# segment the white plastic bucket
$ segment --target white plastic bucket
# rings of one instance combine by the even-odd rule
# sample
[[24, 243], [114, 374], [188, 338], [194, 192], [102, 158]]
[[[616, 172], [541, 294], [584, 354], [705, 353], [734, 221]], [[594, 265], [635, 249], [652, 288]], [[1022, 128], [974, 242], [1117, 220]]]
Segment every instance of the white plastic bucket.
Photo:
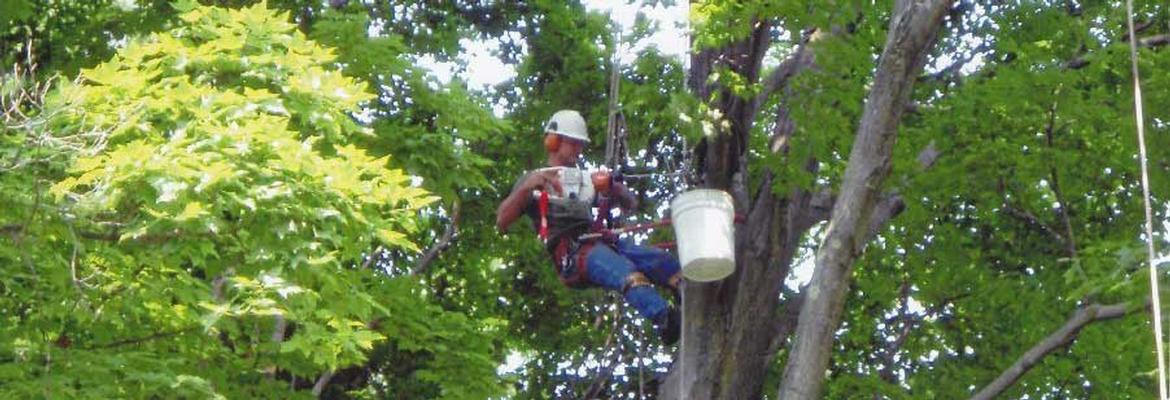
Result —
[[671, 218], [675, 233], [683, 276], [692, 281], [705, 282], [723, 279], [734, 271], [734, 206], [730, 195], [720, 190], [699, 189], [686, 192], [674, 198], [671, 204]]

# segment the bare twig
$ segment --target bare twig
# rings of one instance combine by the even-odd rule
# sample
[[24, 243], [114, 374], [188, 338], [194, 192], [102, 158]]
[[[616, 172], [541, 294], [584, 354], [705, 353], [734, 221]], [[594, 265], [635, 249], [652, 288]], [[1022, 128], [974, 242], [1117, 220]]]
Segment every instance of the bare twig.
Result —
[[77, 289], [78, 293], [85, 297], [85, 294], [83, 288], [89, 288], [84, 279], [79, 279], [77, 273], [77, 258], [82, 246], [71, 223], [69, 226], [70, 238], [73, 245], [70, 261], [70, 267], [71, 279], [73, 286]]
[[381, 245], [377, 245], [372, 248], [365, 261], [363, 262], [362, 267], [363, 270], [369, 269], [375, 262], [378, 258], [381, 253], [384, 249]]
[[[1064, 235], [1064, 242], [1068, 257], [1076, 258], [1077, 254], [1077, 248], [1070, 219], [1069, 206], [1060, 188], [1058, 175], [1055, 166], [1050, 166], [1050, 175], [1051, 183], [1050, 187], [1054, 194], [1059, 205], [1058, 212], [1065, 229]], [[1048, 122], [1045, 130], [1047, 146], [1051, 149], [1055, 148], [1054, 142], [1057, 102], [1054, 101], [1049, 108]]]
[[909, 303], [911, 291], [910, 281], [904, 276], [903, 281], [900, 287], [900, 306], [896, 317], [894, 323], [900, 324], [896, 338], [881, 350], [879, 355], [882, 359], [882, 368], [879, 374], [886, 382], [897, 384], [897, 375], [893, 372], [896, 365], [896, 356], [908, 338], [910, 333], [917, 325], [916, 321], [909, 310]]
[[614, 323], [603, 347], [605, 350], [601, 353], [602, 355], [609, 354], [612, 350], [613, 354], [605, 367], [601, 369], [595, 379], [587, 388], [583, 397], [586, 399], [594, 399], [602, 389], [603, 385], [608, 381], [612, 374], [612, 372], [620, 358], [622, 352], [620, 339], [614, 340], [619, 334], [621, 320], [622, 322], [623, 303], [619, 300], [614, 310]]

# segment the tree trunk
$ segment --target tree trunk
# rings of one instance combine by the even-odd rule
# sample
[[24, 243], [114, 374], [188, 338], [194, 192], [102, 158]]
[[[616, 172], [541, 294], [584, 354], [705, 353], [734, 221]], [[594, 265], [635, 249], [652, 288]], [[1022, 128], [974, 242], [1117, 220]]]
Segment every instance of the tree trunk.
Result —
[[[787, 335], [795, 330], [797, 309], [808, 306], [809, 301], [791, 301], [781, 305], [783, 283], [791, 268], [800, 240], [812, 225], [828, 217], [833, 195], [796, 190], [781, 198], [771, 191], [772, 172], [766, 172], [757, 191], [748, 190], [746, 175], [746, 145], [760, 106], [768, 96], [784, 86], [788, 78], [813, 65], [812, 53], [801, 48], [788, 60], [760, 80], [761, 60], [769, 47], [772, 27], [770, 21], [752, 21], [753, 30], [747, 38], [719, 49], [705, 49], [693, 54], [688, 82], [693, 93], [719, 113], [721, 120], [711, 121], [716, 130], [695, 148], [704, 186], [731, 192], [738, 214], [747, 214], [745, 223], [736, 227], [736, 271], [725, 280], [703, 284], [689, 282], [683, 286], [684, 313], [683, 335], [675, 361], [665, 383], [660, 386], [660, 396], [667, 399], [749, 399], [762, 397], [764, 379], [777, 351], [787, 341]], [[898, 47], [882, 59], [899, 60], [894, 62], [883, 62], [879, 69], [891, 70], [896, 65], [899, 79], [876, 88], [882, 105], [870, 111], [892, 112], [882, 118], [867, 117], [862, 132], [891, 132], [887, 147], [892, 145], [892, 130], [909, 95], [909, 82], [920, 68], [927, 42], [930, 43], [946, 8], [942, 1], [929, 7], [915, 7], [918, 12], [912, 22], [899, 25]], [[764, 92], [755, 98], [738, 97], [708, 81], [708, 77], [719, 66], [739, 74], [747, 82], [763, 82]], [[771, 143], [781, 143], [796, 128], [781, 109]], [[869, 199], [869, 213], [849, 213], [853, 218], [870, 218], [877, 195]], [[937, 17], [925, 18], [919, 8], [938, 10]], [[871, 236], [869, 220], [856, 231], [865, 236]], [[891, 215], [871, 215], [877, 219], [888, 220]], [[922, 19], [934, 22], [924, 27]], [[896, 112], [887, 107], [899, 105]], [[908, 33], [922, 36], [907, 38]], [[888, 148], [885, 169], [888, 169]]]
[[[741, 98], [723, 90], [713, 105], [727, 124], [715, 121], [718, 132], [697, 147], [705, 186], [729, 191], [733, 195], [737, 214], [747, 214], [746, 222], [736, 228], [737, 271], [722, 281], [703, 284], [688, 282], [684, 285], [684, 321], [682, 341], [670, 375], [659, 391], [663, 398], [702, 399], [747, 399], [760, 397], [768, 365], [776, 351], [776, 337], [795, 325], [795, 309], [786, 313], [781, 308], [779, 295], [802, 236], [817, 221], [812, 193], [796, 190], [786, 198], [779, 198], [770, 191], [772, 175], [765, 176], [757, 196], [752, 200], [744, 179], [746, 144], [762, 99]], [[718, 62], [753, 82], [759, 79], [761, 61], [770, 43], [770, 23], [758, 22], [749, 38], [725, 48], [701, 51], [692, 56], [690, 87], [698, 97], [709, 101], [716, 88], [707, 83], [707, 77]], [[773, 90], [796, 71], [811, 66], [811, 54], [800, 52], [769, 77]], [[789, 121], [780, 121], [775, 136], [790, 136], [795, 126]]]
[[780, 388], [780, 399], [820, 399], [834, 340], [834, 333], [839, 324], [849, 286], [853, 263], [864, 249], [869, 239], [870, 219], [878, 202], [881, 186], [889, 171], [898, 122], [910, 96], [915, 78], [920, 72], [929, 49], [950, 5], [950, 0], [933, 0], [920, 2], [897, 1], [888, 35], [864, 109], [838, 198], [834, 205], [825, 238], [816, 254], [815, 271], [800, 314], [795, 339]]

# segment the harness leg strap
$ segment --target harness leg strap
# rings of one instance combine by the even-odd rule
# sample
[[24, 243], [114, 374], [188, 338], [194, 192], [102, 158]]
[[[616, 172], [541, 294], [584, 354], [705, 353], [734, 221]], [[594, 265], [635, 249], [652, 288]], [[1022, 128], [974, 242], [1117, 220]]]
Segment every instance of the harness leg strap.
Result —
[[669, 278], [667, 283], [674, 302], [674, 304], [681, 306], [682, 302], [681, 292], [680, 285], [682, 281], [682, 277], [681, 272], [676, 273]]
[[639, 272], [633, 272], [626, 276], [625, 282], [622, 288], [622, 293], [625, 294], [631, 289], [638, 287], [651, 285], [651, 283], [647, 277], [643, 273]]

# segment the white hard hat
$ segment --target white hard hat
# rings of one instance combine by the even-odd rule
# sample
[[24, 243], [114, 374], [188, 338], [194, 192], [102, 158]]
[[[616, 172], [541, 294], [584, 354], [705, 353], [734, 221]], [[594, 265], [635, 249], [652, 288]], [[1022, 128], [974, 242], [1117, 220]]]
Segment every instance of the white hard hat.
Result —
[[590, 142], [588, 135], [585, 121], [579, 112], [572, 110], [560, 110], [553, 114], [546, 124], [545, 129], [546, 133], [550, 132], [588, 143]]

